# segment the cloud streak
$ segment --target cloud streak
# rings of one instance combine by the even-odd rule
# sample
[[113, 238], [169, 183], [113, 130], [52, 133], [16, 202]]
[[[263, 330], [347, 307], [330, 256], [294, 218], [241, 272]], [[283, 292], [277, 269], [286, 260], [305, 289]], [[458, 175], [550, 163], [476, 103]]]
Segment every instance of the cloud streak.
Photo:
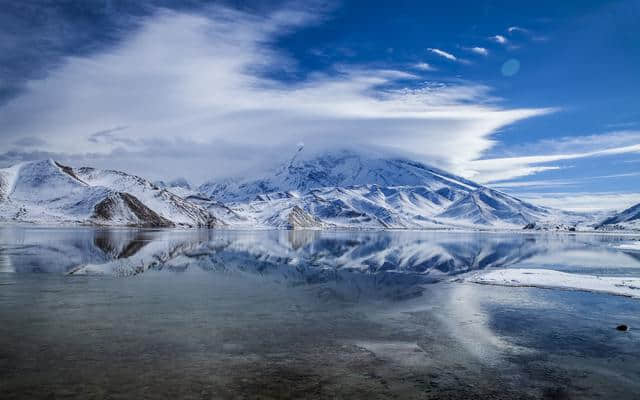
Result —
[[436, 71], [436, 68], [425, 62], [420, 62], [413, 65], [413, 68], [423, 71]]
[[450, 53], [437, 48], [429, 48], [428, 50], [437, 55], [452, 61], [457, 61], [458, 59], [456, 56]]
[[[296, 61], [275, 50], [273, 44], [279, 38], [300, 27], [319, 22], [317, 11], [302, 8], [282, 9], [264, 17], [221, 7], [214, 7], [201, 14], [160, 11], [140, 24], [140, 28], [111, 48], [92, 55], [67, 57], [62, 64], [43, 79], [29, 81], [23, 94], [0, 109], [0, 121], [4, 134], [3, 141], [13, 143], [13, 159], [42, 152], [77, 160], [117, 161], [112, 166], [148, 176], [151, 170], [168, 174], [164, 178], [183, 176], [198, 180], [234, 174], [276, 159], [302, 141], [309, 150], [332, 146], [373, 146], [395, 152], [406, 153], [446, 169], [459, 170], [494, 146], [491, 136], [496, 130], [520, 120], [549, 113], [553, 110], [529, 108], [505, 109], [491, 95], [491, 88], [467, 82], [422, 82], [413, 74], [395, 69], [379, 69], [354, 65], [335, 65], [329, 70], [312, 73], [305, 80], [279, 81], [271, 76], [296, 72]], [[48, 146], [40, 146], [33, 139], [28, 154], [18, 141], [36, 137]]]
[[551, 140], [544, 140], [537, 143], [523, 145], [519, 147], [534, 152], [546, 149], [548, 153], [543, 154], [481, 159], [469, 163], [469, 168], [473, 169], [472, 177], [480, 182], [487, 183], [498, 182], [530, 175], [549, 170], [560, 169], [560, 167], [546, 164], [562, 161], [594, 157], [601, 157], [635, 153], [640, 153], [640, 132], [615, 132], [599, 135], [569, 137]]
[[526, 29], [516, 26], [512, 26], [508, 28], [507, 31], [510, 34], [512, 34], [517, 32], [526, 33], [528, 34], [530, 31]]
[[489, 39], [494, 41], [500, 44], [505, 44], [509, 41], [502, 35], [493, 35], [495, 36], [491, 36]]
[[521, 195], [518, 197], [534, 203], [545, 206], [569, 211], [584, 212], [621, 211], [636, 204], [640, 203], [640, 193], [582, 193], [554, 192], [556, 193], [532, 194]]
[[465, 50], [472, 52], [476, 54], [484, 56], [488, 56], [489, 53], [487, 49], [483, 47], [474, 46], [474, 47], [465, 48]]

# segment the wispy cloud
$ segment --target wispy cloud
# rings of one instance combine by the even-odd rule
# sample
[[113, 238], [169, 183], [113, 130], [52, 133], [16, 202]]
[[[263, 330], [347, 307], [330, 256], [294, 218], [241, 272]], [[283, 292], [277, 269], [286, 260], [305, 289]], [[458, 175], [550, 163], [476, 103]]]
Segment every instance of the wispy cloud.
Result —
[[575, 180], [569, 180], [553, 179], [551, 180], [539, 180], [517, 181], [503, 181], [492, 184], [489, 186], [500, 189], [513, 188], [546, 188], [560, 186], [569, 186], [576, 185], [578, 182]]
[[418, 62], [420, 63], [413, 64], [413, 68], [424, 71], [436, 71], [437, 69], [431, 65], [425, 62]]
[[15, 146], [28, 148], [29, 147], [42, 147], [47, 145], [47, 141], [42, 138], [30, 136], [26, 136], [24, 137], [16, 140], [11, 143]]
[[444, 51], [440, 49], [434, 48], [429, 48], [428, 50], [435, 54], [445, 58], [449, 60], [455, 61], [459, 59], [454, 55], [448, 52]]
[[[504, 181], [541, 172], [560, 168], [561, 167], [546, 164], [568, 160], [595, 157], [599, 157], [633, 153], [640, 153], [640, 132], [614, 132], [600, 135], [582, 136], [540, 141], [536, 143], [522, 145], [517, 148], [529, 148], [529, 155], [483, 159], [477, 160], [469, 163], [469, 168], [473, 171], [470, 175], [478, 181], [487, 183]], [[544, 149], [545, 153], [535, 154], [536, 150]]]
[[127, 129], [127, 126], [118, 126], [112, 128], [98, 131], [93, 133], [88, 136], [88, 141], [95, 143], [105, 143], [112, 144], [116, 142], [127, 144], [132, 143], [130, 139], [123, 137], [118, 136], [116, 133]]
[[508, 42], [507, 38], [502, 35], [498, 35], [500, 34], [492, 36], [489, 39], [501, 44], [505, 44]]
[[531, 32], [527, 29], [516, 26], [512, 26], [507, 29], [507, 31], [510, 35], [511, 34], [519, 32], [523, 33], [527, 33]]
[[[107, 157], [119, 167], [138, 174], [166, 173], [166, 178], [184, 175], [197, 180], [233, 173], [280, 158], [284, 149], [295, 149], [295, 143], [304, 142], [308, 150], [330, 146], [375, 146], [390, 151], [410, 153], [419, 159], [446, 168], [462, 165], [479, 158], [496, 144], [490, 137], [496, 130], [520, 120], [549, 113], [551, 109], [505, 108], [491, 94], [491, 88], [468, 82], [444, 83], [419, 81], [415, 75], [399, 70], [382, 70], [366, 66], [334, 66], [326, 72], [315, 72], [303, 80], [275, 80], [272, 75], [295, 74], [296, 62], [273, 48], [273, 44], [278, 38], [299, 27], [318, 22], [318, 13], [304, 8], [278, 10], [264, 17], [215, 6], [202, 15], [161, 11], [140, 23], [140, 27], [118, 44], [89, 56], [68, 58], [42, 79], [30, 81], [22, 95], [0, 109], [1, 134], [12, 142], [28, 137], [50, 139], [47, 146], [32, 146], [28, 153], [46, 152], [76, 159], [101, 160]], [[13, 152], [12, 160], [29, 154]]]
[[498, 149], [501, 153], [511, 156], [519, 156], [532, 154], [549, 154], [589, 152], [611, 148], [627, 146], [640, 143], [640, 130], [617, 130], [591, 135], [566, 136], [540, 140], [533, 142], [529, 142]]
[[539, 42], [547, 41], [549, 39], [545, 36], [542, 36], [531, 30], [517, 26], [512, 26], [507, 29], [508, 35], [520, 34], [525, 36], [530, 39], [534, 41]]
[[586, 212], [621, 211], [634, 205], [640, 203], [640, 193], [611, 193], [609, 192], [599, 193], [553, 192], [555, 193], [532, 193], [519, 195], [520, 198], [540, 205], [569, 211]]
[[474, 46], [475, 47], [470, 47], [464, 48], [465, 50], [481, 55], [486, 56], [490, 53], [489, 52], [486, 48], [482, 47]]
[[638, 122], [632, 121], [634, 122], [623, 122], [611, 123], [606, 125], [607, 128], [615, 129], [619, 129], [630, 128], [638, 125]]
[[570, 186], [583, 185], [585, 182], [603, 179], [627, 178], [632, 177], [640, 176], [640, 172], [633, 172], [631, 173], [624, 173], [587, 177], [568, 179], [531, 180], [525, 181], [502, 181], [494, 184], [491, 186], [498, 188], [529, 188], [533, 187], [538, 188], [545, 188], [561, 186]]

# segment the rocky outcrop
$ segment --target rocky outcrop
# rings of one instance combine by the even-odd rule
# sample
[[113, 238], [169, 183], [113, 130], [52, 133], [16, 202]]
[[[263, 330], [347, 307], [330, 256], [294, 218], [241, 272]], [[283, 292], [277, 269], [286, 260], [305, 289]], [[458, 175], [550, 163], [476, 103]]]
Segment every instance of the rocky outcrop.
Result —
[[135, 197], [127, 193], [120, 193], [119, 192], [111, 195], [94, 206], [94, 213], [91, 219], [98, 224], [112, 224], [131, 225], [143, 227], [175, 227], [174, 223], [167, 219], [162, 217], [146, 206]]

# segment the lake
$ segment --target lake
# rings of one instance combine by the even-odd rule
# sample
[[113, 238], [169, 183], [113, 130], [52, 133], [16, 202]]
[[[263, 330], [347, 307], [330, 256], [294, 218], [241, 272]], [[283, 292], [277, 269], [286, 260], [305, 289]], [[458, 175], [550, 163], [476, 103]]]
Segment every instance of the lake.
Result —
[[[640, 382], [640, 300], [600, 293], [482, 285], [463, 280], [469, 273], [502, 268], [539, 268], [601, 276], [640, 276], [640, 253], [615, 247], [629, 240], [627, 236], [559, 233], [247, 231], [2, 227], [0, 231], [0, 399], [126, 398], [209, 399], [228, 398], [438, 398], [542, 399], [639, 398]], [[625, 333], [614, 329], [621, 323], [632, 328]]]

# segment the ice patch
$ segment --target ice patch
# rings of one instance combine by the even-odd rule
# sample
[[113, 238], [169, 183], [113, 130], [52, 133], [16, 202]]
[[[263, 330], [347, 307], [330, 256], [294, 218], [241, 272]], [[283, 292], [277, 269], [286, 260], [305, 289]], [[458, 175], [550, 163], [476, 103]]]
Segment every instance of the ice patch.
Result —
[[502, 269], [477, 273], [466, 279], [467, 281], [482, 284], [519, 287], [532, 287], [556, 289], [586, 291], [612, 294], [640, 299], [640, 278], [630, 277], [616, 277], [575, 274], [545, 269]]
[[617, 249], [626, 250], [636, 251], [640, 251], [640, 241], [635, 241], [637, 242], [627, 243], [616, 246]]

